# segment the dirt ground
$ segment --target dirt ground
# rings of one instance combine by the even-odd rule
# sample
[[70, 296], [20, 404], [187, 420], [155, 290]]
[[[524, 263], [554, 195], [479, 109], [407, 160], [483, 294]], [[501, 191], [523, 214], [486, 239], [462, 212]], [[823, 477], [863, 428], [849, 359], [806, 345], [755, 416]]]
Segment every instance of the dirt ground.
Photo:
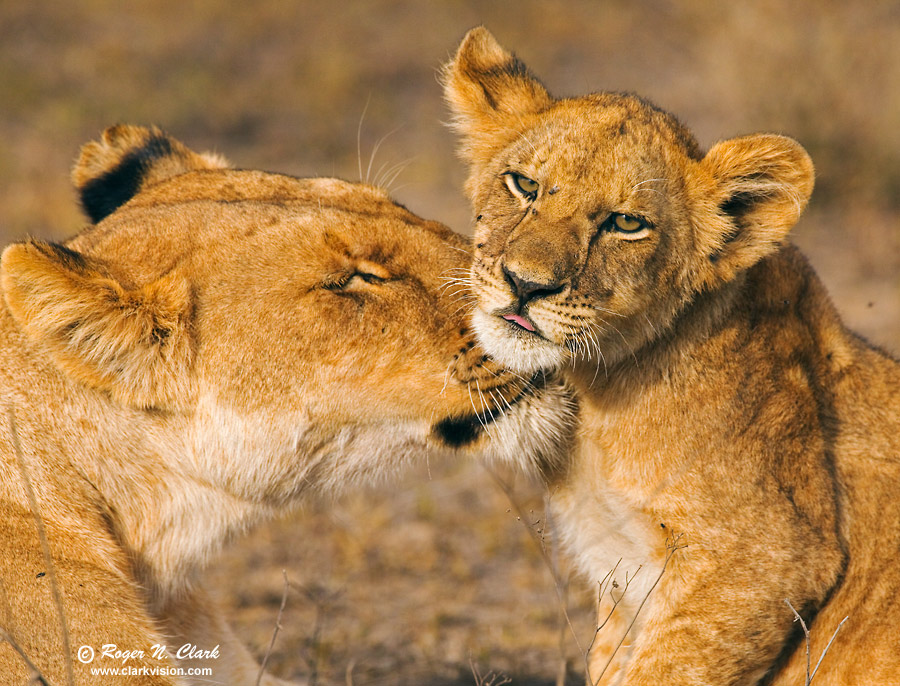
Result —
[[[220, 151], [239, 166], [385, 182], [398, 173], [390, 190], [413, 210], [466, 233], [470, 220], [436, 72], [469, 27], [483, 23], [526, 61], [556, 95], [602, 90], [634, 90], [678, 114], [706, 147], [718, 139], [760, 130], [791, 134], [807, 147], [818, 167], [817, 191], [794, 236], [815, 265], [850, 325], [881, 346], [900, 353], [900, 11], [896, 1], [809, 0], [726, 3], [654, 0], [521, 0], [515, 3], [450, 0], [441, 3], [382, 0], [333, 3], [257, 0], [252, 3], [82, 0], [76, 3], [0, 2], [0, 235], [5, 242], [29, 235], [58, 239], [74, 233], [82, 223], [67, 174], [80, 144], [115, 122], [157, 124], [196, 148]], [[498, 477], [515, 492], [511, 500], [493, 475], [478, 463], [434, 462], [395, 482], [333, 500], [308, 503], [302, 510], [239, 541], [208, 572], [203, 582], [215, 590], [240, 634], [260, 658], [266, 655], [283, 597], [286, 603], [268, 665], [271, 672], [320, 684], [392, 685], [523, 684], [581, 683], [582, 647], [590, 638], [593, 588], [568, 572], [567, 562], [553, 548], [540, 489], [508, 473]]]

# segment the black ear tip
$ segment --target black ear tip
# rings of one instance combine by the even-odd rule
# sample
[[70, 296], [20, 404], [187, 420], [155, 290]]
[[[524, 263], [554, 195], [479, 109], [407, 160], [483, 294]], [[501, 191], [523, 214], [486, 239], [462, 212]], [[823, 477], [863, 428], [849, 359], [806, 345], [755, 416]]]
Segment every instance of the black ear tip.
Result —
[[161, 133], [153, 132], [142, 145], [135, 147], [123, 154], [116, 164], [99, 175], [86, 181], [79, 189], [81, 205], [92, 222], [99, 222], [120, 207], [137, 194], [147, 174], [157, 159], [169, 156], [174, 152], [170, 139]]

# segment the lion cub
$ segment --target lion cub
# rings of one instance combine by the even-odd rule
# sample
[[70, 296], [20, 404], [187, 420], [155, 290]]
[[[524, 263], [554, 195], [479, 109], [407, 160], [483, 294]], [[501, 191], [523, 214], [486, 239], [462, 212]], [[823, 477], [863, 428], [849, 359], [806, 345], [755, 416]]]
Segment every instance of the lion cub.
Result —
[[799, 143], [778, 135], [752, 135], [720, 142], [704, 153], [689, 131], [668, 114], [635, 96], [607, 93], [557, 100], [482, 27], [468, 33], [445, 73], [446, 92], [471, 172], [465, 187], [477, 214], [472, 284], [478, 298], [473, 322], [479, 342], [498, 362], [525, 375], [560, 369], [577, 389], [580, 406], [579, 438], [567, 469], [547, 479], [564, 538], [590, 580], [601, 583], [601, 627], [593, 645], [588, 680], [608, 684], [802, 684], [806, 675], [806, 645], [787, 599], [811, 626], [811, 654], [817, 659], [843, 618], [848, 617], [816, 675], [815, 684], [900, 684], [900, 364], [845, 329], [811, 267], [787, 239], [813, 189], [813, 164]]
[[259, 669], [196, 583], [198, 572], [227, 539], [311, 493], [381, 478], [430, 451], [462, 447], [507, 452], [541, 464], [562, 451], [570, 405], [558, 384], [526, 382], [485, 359], [461, 317], [459, 295], [447, 287], [452, 276], [469, 266], [465, 242], [443, 226], [414, 216], [376, 188], [330, 179], [305, 179], [225, 168], [221, 160], [197, 154], [158, 130], [120, 125], [84, 147], [72, 177], [93, 225], [63, 245], [32, 241], [6, 247], [0, 270], [0, 391], [5, 405], [0, 440], [0, 674], [2, 683], [21, 683], [38, 674], [51, 683], [99, 683], [96, 669], [124, 668], [116, 684], [256, 683]]

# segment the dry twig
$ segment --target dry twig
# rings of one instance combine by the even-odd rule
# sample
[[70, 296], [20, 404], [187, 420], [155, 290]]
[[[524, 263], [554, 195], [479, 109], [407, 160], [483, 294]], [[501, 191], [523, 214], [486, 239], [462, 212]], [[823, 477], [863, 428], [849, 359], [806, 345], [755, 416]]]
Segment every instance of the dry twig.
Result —
[[[603, 669], [595, 681], [591, 680], [591, 684], [597, 685], [602, 677], [611, 664], [616, 654], [621, 647], [641, 612], [645, 604], [662, 578], [670, 561], [676, 552], [686, 547], [686, 545], [681, 543], [682, 535], [678, 534], [669, 539], [666, 544], [666, 554], [662, 568], [651, 586], [648, 590], [638, 607], [632, 619], [612, 653]], [[626, 591], [629, 581], [626, 576]], [[591, 679], [590, 674], [588, 674], [589, 681]], [[632, 580], [637, 573], [637, 572], [632, 576]]]
[[321, 637], [323, 629], [325, 612], [333, 601], [340, 596], [341, 592], [332, 590], [320, 585], [310, 585], [297, 588], [309, 602], [313, 603], [315, 610], [315, 616], [311, 635], [307, 641], [307, 649], [303, 657], [309, 670], [309, 677], [308, 682], [309, 686], [316, 686], [318, 682], [320, 666], [323, 655], [323, 644]]
[[35, 684], [41, 686], [50, 686], [50, 682], [44, 677], [36, 665], [32, 662], [28, 656], [15, 640], [10, 633], [3, 629], [0, 629], [0, 641], [4, 641], [10, 644], [13, 649], [17, 652], [28, 668], [32, 672], [29, 676], [28, 684]]
[[[553, 580], [558, 602], [560, 618], [560, 637], [559, 642], [560, 660], [556, 680], [556, 686], [564, 686], [568, 665], [565, 653], [565, 636], [567, 626], [579, 651], [584, 653], [568, 612], [568, 596], [569, 582], [567, 577], [563, 578], [559, 558], [559, 546], [553, 533], [553, 521], [548, 496], [545, 496], [544, 511], [544, 528], [536, 528], [540, 520], [532, 521], [534, 513], [526, 513], [510, 485], [488, 465], [483, 465], [499, 488], [503, 491], [515, 512], [518, 520], [524, 524], [530, 536], [537, 546]], [[546, 550], [546, 534], [550, 533], [550, 551]]]
[[264, 674], [266, 666], [274, 646], [278, 634], [281, 628], [281, 622], [286, 603], [290, 585], [285, 570], [282, 570], [284, 584], [280, 607], [277, 615], [274, 630], [267, 651], [261, 663], [259, 672], [256, 681], [256, 686], [260, 686], [261, 681]]
[[503, 674], [499, 674], [492, 671], [482, 675], [476, 664], [470, 656], [469, 662], [472, 673], [475, 680], [475, 686], [503, 686], [512, 683], [512, 679]]
[[[589, 665], [589, 656], [599, 633], [606, 625], [627, 592], [629, 586], [641, 569], [640, 567], [631, 575], [626, 574], [625, 585], [617, 598], [611, 594], [612, 606], [606, 617], [599, 623], [587, 648], [583, 650], [568, 613], [567, 593], [568, 589], [568, 580], [563, 580], [559, 569], [558, 558], [558, 548], [555, 544], [555, 538], [551, 536], [552, 551], [548, 552], [544, 542], [546, 532], [552, 529], [552, 519], [550, 513], [549, 502], [545, 499], [545, 526], [541, 529], [535, 529], [540, 520], [532, 521], [516, 497], [511, 486], [486, 464], [485, 468], [505, 494], [517, 514], [517, 518], [524, 523], [530, 535], [537, 545], [554, 581], [561, 612], [579, 650], [583, 656], [587, 678], [590, 684], [596, 685], [608, 669], [635, 623], [644, 606], [663, 576], [669, 563], [676, 552], [685, 548], [686, 544], [681, 543], [682, 534], [674, 535], [666, 542], [666, 554], [662, 568], [638, 606], [635, 614], [596, 680], [591, 677]], [[599, 582], [598, 595], [598, 606], [610, 586], [616, 586], [613, 576], [618, 568], [618, 564]], [[562, 664], [557, 675], [557, 686], [564, 684], [566, 666], [562, 638], [560, 646]]]
[[837, 635], [844, 623], [848, 620], [849, 616], [845, 617], [838, 625], [832, 635], [828, 643], [822, 652], [816, 664], [815, 668], [810, 671], [811, 664], [810, 653], [810, 633], [806, 624], [789, 599], [785, 598], [785, 602], [791, 610], [795, 617], [795, 621], [799, 621], [805, 637], [806, 651], [806, 675], [805, 686], [810, 686], [825, 656], [831, 647]]

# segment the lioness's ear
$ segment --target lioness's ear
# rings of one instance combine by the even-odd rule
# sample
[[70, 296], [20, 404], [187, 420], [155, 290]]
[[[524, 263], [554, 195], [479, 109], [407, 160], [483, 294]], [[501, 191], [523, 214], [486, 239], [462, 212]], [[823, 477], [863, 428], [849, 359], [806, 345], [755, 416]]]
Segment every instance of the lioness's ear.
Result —
[[750, 266], [777, 249], [799, 218], [811, 195], [814, 183], [814, 169], [810, 157], [799, 143], [789, 137], [767, 134], [757, 134], [724, 141], [715, 145], [701, 162], [713, 175], [719, 219], [723, 220], [716, 230], [718, 234], [713, 242], [716, 246], [710, 256], [721, 279], [728, 280], [737, 272]]
[[526, 66], [512, 54], [503, 49], [489, 31], [483, 27], [477, 27], [467, 32], [454, 59], [443, 68], [443, 78], [445, 95], [454, 116], [453, 125], [463, 136], [462, 155], [470, 164], [481, 160], [488, 150], [507, 143], [509, 139], [517, 135], [514, 129], [516, 119], [529, 113], [541, 112], [554, 102], [542, 84], [531, 74]]
[[190, 369], [193, 356], [193, 345], [190, 333], [191, 299], [187, 280], [173, 272], [141, 288], [127, 289], [81, 255], [61, 245], [33, 241], [7, 246], [0, 261], [0, 285], [10, 312], [31, 339], [38, 342], [62, 371], [86, 385], [108, 392], [119, 401], [137, 407], [175, 408], [191, 400]]
[[85, 144], [72, 171], [72, 180], [78, 192], [84, 210], [92, 222], [98, 222], [129, 200], [143, 188], [166, 178], [192, 170], [224, 168], [229, 166], [225, 158], [207, 153], [197, 154], [175, 139], [155, 127], [148, 128], [129, 125], [118, 125], [106, 129], [99, 140]]

